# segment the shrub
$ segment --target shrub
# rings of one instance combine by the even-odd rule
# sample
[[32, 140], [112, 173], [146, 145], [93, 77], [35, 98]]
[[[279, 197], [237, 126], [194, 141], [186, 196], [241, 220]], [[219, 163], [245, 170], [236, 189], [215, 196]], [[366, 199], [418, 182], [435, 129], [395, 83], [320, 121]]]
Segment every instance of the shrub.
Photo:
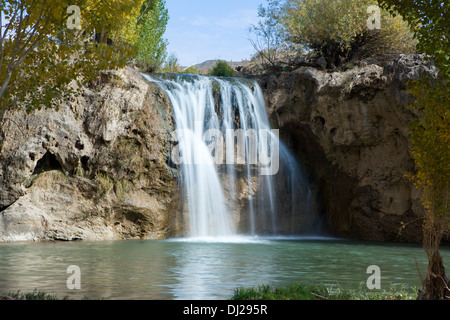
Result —
[[100, 195], [106, 195], [114, 187], [114, 183], [112, 179], [110, 178], [108, 174], [99, 172], [96, 172], [95, 176], [95, 180], [97, 183], [98, 187], [98, 191]]
[[189, 74], [200, 74], [200, 73], [199, 69], [195, 68], [197, 67], [191, 66], [187, 68], [182, 70], [182, 73]]
[[257, 24], [250, 26], [249, 31], [255, 37], [249, 37], [249, 39], [254, 48], [256, 53], [252, 58], [252, 63], [264, 69], [278, 70], [294, 64], [299, 52], [298, 48], [294, 48], [286, 39], [283, 28], [280, 23], [280, 0], [269, 0], [267, 9], [261, 5], [258, 7], [258, 17], [260, 18]]
[[369, 7], [378, 4], [373, 0], [270, 0], [269, 7], [270, 13], [265, 13], [267, 19], [274, 19], [278, 22], [276, 26], [278, 34], [282, 36], [288, 45], [298, 50], [303, 48], [313, 50], [320, 56], [324, 57], [328, 67], [339, 67], [350, 61], [368, 58], [383, 58], [388, 55], [396, 55], [400, 53], [413, 53], [416, 44], [406, 22], [399, 16], [395, 17], [386, 11], [380, 9], [380, 28], [369, 29], [368, 21], [372, 14], [367, 12]]
[[227, 62], [222, 60], [218, 60], [213, 68], [209, 71], [209, 75], [215, 76], [226, 77], [233, 77], [237, 74], [236, 73], [233, 67], [230, 66]]
[[283, 22], [290, 36], [292, 41], [305, 45], [316, 51], [326, 59], [328, 66], [339, 66], [354, 58], [380, 57], [385, 55], [412, 52], [414, 47], [414, 41], [407, 25], [399, 16], [393, 17], [385, 11], [380, 11], [380, 29], [368, 29], [367, 23], [370, 16], [367, 12], [369, 6], [377, 4], [371, 0], [290, 0], [290, 6], [286, 7], [286, 14]]
[[180, 64], [179, 63], [178, 59], [174, 53], [173, 53], [169, 55], [165, 62], [163, 68], [162, 66], [161, 72], [170, 73], [177, 73], [181, 72], [182, 68]]

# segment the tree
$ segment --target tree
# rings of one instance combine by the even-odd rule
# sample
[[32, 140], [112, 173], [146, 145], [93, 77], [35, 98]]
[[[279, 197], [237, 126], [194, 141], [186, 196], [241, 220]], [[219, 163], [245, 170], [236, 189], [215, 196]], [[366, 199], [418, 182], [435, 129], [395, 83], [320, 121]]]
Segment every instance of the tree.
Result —
[[417, 120], [412, 124], [409, 136], [411, 143], [411, 151], [417, 170], [412, 177], [417, 188], [422, 191], [422, 199], [426, 212], [423, 227], [423, 246], [428, 257], [429, 261], [427, 273], [421, 297], [428, 299], [450, 299], [449, 283], [439, 251], [440, 243], [443, 235], [450, 227], [450, 134], [450, 94], [448, 86], [442, 78], [432, 79], [426, 77], [410, 85], [412, 95], [417, 99], [411, 107], [418, 116]]
[[[367, 21], [371, 15], [366, 11], [370, 6], [376, 4], [375, 0], [282, 0], [270, 2], [265, 15], [269, 17], [268, 22], [275, 18], [277, 25], [277, 34], [282, 36], [287, 43], [298, 48], [304, 48], [315, 51], [318, 55], [324, 57], [327, 62], [328, 67], [338, 67], [351, 60], [372, 57], [381, 57], [388, 54], [405, 53], [412, 50], [414, 46], [407, 24], [399, 17], [394, 18], [384, 11], [380, 13], [381, 22], [383, 27], [378, 29], [369, 29]], [[265, 30], [259, 26], [258, 31]]]
[[397, 13], [401, 15], [403, 19], [407, 22], [413, 33], [413, 35], [418, 41], [417, 48], [419, 52], [423, 52], [432, 58], [440, 69], [440, 74], [446, 77], [450, 77], [450, 19], [450, 11], [447, 2], [442, 0], [378, 0], [381, 7], [393, 14]]
[[[36, 109], [57, 106], [57, 102], [69, 95], [76, 93], [76, 86], [69, 85], [75, 80], [79, 86], [90, 82], [98, 76], [99, 71], [123, 67], [134, 51], [124, 34], [124, 26], [129, 25], [137, 16], [143, 0], [116, 0], [112, 1], [80, 0], [13, 0], [1, 3], [0, 29], [0, 123], [3, 119], [5, 112], [12, 109], [23, 109], [29, 112]], [[128, 32], [127, 36], [133, 38], [133, 33]]]
[[448, 5], [444, 1], [428, 0], [379, 0], [380, 6], [392, 12], [398, 12], [409, 25], [418, 41], [418, 49], [434, 61], [439, 70], [437, 77], [426, 76], [410, 84], [410, 91], [415, 99], [415, 103], [410, 107], [417, 115], [417, 120], [412, 124], [409, 136], [412, 146], [411, 150], [417, 171], [412, 176], [418, 189], [422, 191], [422, 199], [426, 211], [423, 227], [423, 246], [429, 261], [426, 276], [418, 299], [450, 299], [450, 286], [439, 250], [443, 234], [450, 228], [450, 212], [449, 208], [450, 186], [450, 95], [449, 83], [450, 47], [449, 41], [450, 35], [450, 17]]
[[174, 53], [171, 53], [167, 58], [161, 70], [162, 72], [169, 73], [178, 73], [182, 71], [182, 68], [180, 64], [179, 63], [178, 59]]
[[226, 61], [222, 60], [218, 60], [214, 66], [209, 72], [209, 75], [215, 76], [226, 77], [234, 77], [236, 74], [234, 68], [229, 65]]
[[139, 19], [137, 24], [139, 35], [136, 45], [137, 48], [136, 59], [139, 66], [149, 72], [153, 72], [161, 68], [167, 56], [167, 48], [168, 42], [163, 36], [166, 30], [166, 26], [169, 19], [168, 12], [165, 6], [165, 0], [146, 0], [143, 5], [141, 11], [141, 16]]
[[258, 15], [260, 19], [256, 25], [251, 25], [249, 29], [249, 33], [254, 35], [254, 37], [249, 39], [256, 52], [255, 59], [259, 59], [264, 68], [272, 69], [276, 70], [294, 64], [291, 57], [297, 55], [291, 55], [296, 50], [290, 43], [286, 41], [284, 30], [279, 22], [281, 15], [281, 0], [269, 0], [267, 9], [261, 5], [258, 7]]

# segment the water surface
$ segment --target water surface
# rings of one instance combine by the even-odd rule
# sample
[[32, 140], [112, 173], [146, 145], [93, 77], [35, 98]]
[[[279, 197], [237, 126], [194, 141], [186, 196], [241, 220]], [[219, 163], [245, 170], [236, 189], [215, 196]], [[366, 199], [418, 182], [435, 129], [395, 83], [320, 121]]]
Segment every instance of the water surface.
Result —
[[[237, 287], [248, 287], [263, 284], [286, 285], [292, 282], [318, 283], [338, 285], [346, 288], [357, 287], [371, 275], [366, 273], [368, 266], [377, 264], [380, 268], [382, 289], [397, 283], [420, 287], [420, 278], [417, 265], [423, 277], [426, 271], [427, 259], [420, 245], [406, 245], [386, 243], [375, 243], [319, 238], [237, 238], [216, 240], [206, 239], [141, 240], [131, 241], [92, 242], [23, 243], [0, 244], [0, 292], [41, 290], [61, 297], [68, 296], [73, 299], [80, 299], [86, 296], [92, 299], [100, 298], [109, 299], [228, 299]], [[81, 271], [81, 290], [68, 290], [66, 282], [69, 276], [66, 269], [71, 265], [78, 265]], [[450, 255], [450, 248], [444, 247], [440, 249], [447, 267]]]

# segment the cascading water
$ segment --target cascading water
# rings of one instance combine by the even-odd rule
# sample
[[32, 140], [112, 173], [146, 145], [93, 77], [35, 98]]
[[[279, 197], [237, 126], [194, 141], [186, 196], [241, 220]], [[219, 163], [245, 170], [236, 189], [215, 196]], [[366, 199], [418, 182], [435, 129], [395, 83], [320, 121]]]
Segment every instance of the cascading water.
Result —
[[172, 136], [177, 142], [172, 153], [172, 162], [178, 164], [181, 172], [182, 187], [187, 201], [188, 211], [189, 237], [199, 238], [214, 237], [227, 237], [241, 233], [253, 235], [295, 232], [295, 226], [302, 222], [295, 221], [301, 214], [310, 211], [311, 193], [302, 175], [300, 167], [286, 147], [278, 138], [278, 131], [270, 128], [263, 95], [259, 86], [255, 81], [204, 76], [166, 74], [150, 76], [143, 74], [146, 79], [159, 85], [165, 92], [171, 101], [174, 112], [176, 131]]

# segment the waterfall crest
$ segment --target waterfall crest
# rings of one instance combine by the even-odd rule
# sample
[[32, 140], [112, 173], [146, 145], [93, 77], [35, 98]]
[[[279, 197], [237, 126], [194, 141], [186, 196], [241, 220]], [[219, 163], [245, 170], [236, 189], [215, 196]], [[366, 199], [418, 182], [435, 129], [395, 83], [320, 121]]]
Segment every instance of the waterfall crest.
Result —
[[172, 104], [176, 129], [172, 136], [175, 142], [170, 160], [179, 167], [183, 192], [186, 200], [187, 212], [185, 220], [188, 225], [188, 236], [193, 238], [226, 237], [238, 234], [259, 235], [293, 234], [299, 231], [298, 226], [306, 223], [305, 216], [311, 215], [311, 191], [305, 179], [300, 166], [286, 147], [279, 139], [278, 131], [270, 128], [263, 94], [257, 82], [245, 79], [173, 74], [149, 75], [142, 74], [146, 79], [159, 85], [166, 93]]

